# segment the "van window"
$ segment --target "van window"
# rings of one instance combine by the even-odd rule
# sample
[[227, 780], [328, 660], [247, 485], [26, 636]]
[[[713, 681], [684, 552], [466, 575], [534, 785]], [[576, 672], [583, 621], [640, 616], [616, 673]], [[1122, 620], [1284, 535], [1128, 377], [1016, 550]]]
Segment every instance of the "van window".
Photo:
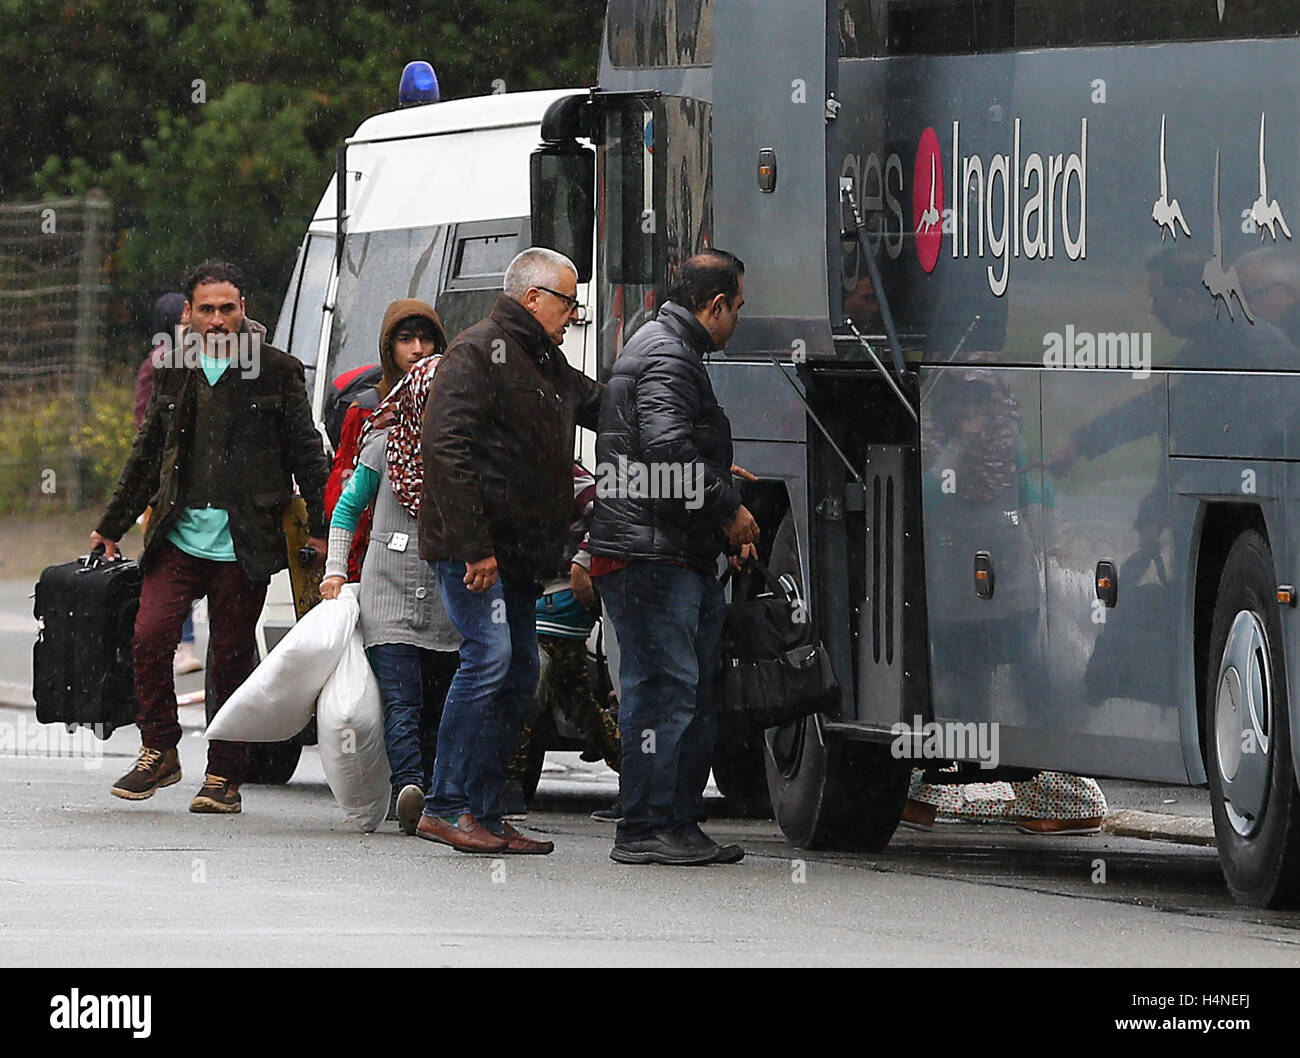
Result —
[[527, 246], [528, 219], [522, 217], [458, 224], [453, 232], [447, 281], [438, 297], [436, 307], [449, 340], [463, 330], [487, 316], [502, 288], [506, 269], [515, 256]]

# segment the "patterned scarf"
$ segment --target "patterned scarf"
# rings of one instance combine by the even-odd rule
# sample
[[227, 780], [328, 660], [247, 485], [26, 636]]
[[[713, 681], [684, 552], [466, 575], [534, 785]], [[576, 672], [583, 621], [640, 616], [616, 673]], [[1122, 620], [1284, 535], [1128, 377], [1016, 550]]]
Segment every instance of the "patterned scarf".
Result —
[[358, 453], [363, 449], [371, 432], [376, 429], [389, 428], [386, 446], [386, 458], [390, 484], [397, 499], [412, 517], [418, 518], [423, 474], [421, 443], [422, 420], [433, 376], [441, 355], [432, 355], [417, 362], [390, 392], [364, 424], [358, 444]]

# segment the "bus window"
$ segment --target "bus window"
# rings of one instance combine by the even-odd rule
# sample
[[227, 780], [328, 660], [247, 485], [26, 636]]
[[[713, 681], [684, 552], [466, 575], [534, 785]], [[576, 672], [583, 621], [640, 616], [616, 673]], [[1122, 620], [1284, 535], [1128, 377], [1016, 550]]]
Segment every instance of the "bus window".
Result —
[[614, 66], [635, 68], [708, 66], [712, 64], [713, 26], [713, 0], [609, 0], [607, 20], [609, 55]]
[[626, 341], [646, 319], [652, 318], [656, 309], [654, 283], [654, 241], [659, 225], [654, 223], [654, 167], [652, 149], [655, 141], [654, 120], [648, 102], [633, 99], [624, 105], [610, 108], [606, 116], [604, 144], [598, 149], [598, 192], [599, 302], [602, 314], [598, 339], [600, 378], [604, 380]]
[[421, 228], [350, 234], [346, 236], [338, 286], [330, 346], [328, 370], [331, 377], [356, 367], [377, 363], [379, 330], [383, 314], [393, 300], [408, 297], [420, 298], [436, 305], [438, 281], [447, 230], [444, 225]]
[[[869, 55], [962, 54], [1018, 49], [1152, 43], [1178, 41], [1289, 36], [1300, 32], [1300, 8], [1290, 0], [1255, 0], [1250, 4], [1226, 3], [1221, 14], [1214, 0], [1146, 0], [1142, 3], [1101, 3], [1079, 0], [845, 0], [840, 16], [840, 54], [847, 58]], [[885, 23], [881, 41], [871, 34], [881, 20]]]
[[672, 282], [682, 261], [712, 243], [712, 110], [708, 102], [667, 95], [651, 103], [638, 99], [608, 111], [604, 146], [600, 150], [599, 220], [601, 325], [598, 339], [599, 377], [605, 379], [620, 351], [639, 326], [656, 315], [667, 285]]

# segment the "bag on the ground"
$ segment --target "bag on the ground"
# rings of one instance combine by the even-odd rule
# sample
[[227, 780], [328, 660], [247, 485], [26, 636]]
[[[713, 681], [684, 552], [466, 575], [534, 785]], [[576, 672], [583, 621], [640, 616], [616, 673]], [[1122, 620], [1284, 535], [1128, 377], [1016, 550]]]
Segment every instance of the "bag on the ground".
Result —
[[354, 630], [336, 667], [320, 692], [317, 709], [318, 750], [325, 776], [338, 804], [349, 820], [365, 832], [373, 832], [386, 818], [390, 797], [390, 770], [385, 747], [382, 703], [378, 683], [366, 657], [360, 632]]
[[312, 718], [317, 698], [343, 654], [360, 618], [356, 585], [345, 585], [337, 600], [323, 600], [300, 619], [229, 699], [210, 723], [205, 735], [210, 739], [245, 742], [272, 742], [286, 740], [298, 734]]
[[130, 559], [104, 560], [102, 548], [76, 561], [48, 567], [42, 573], [35, 589], [34, 615], [41, 624], [33, 652], [33, 694], [38, 722], [88, 726], [99, 738], [108, 738], [115, 728], [134, 724], [138, 710], [133, 678], [132, 642], [143, 577], [139, 565]]
[[723, 630], [721, 684], [719, 699], [720, 718], [746, 721], [763, 728], [781, 725], [814, 713], [833, 710], [839, 693], [828, 654], [820, 641], [804, 603], [787, 590], [763, 564], [750, 559], [733, 578], [733, 599], [728, 609]]

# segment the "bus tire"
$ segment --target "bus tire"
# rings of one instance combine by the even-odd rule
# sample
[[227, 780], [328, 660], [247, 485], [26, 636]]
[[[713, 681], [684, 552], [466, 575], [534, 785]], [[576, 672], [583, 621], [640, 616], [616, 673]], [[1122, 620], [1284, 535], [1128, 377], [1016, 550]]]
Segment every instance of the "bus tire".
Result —
[[[876, 852], [887, 846], [901, 818], [911, 773], [910, 761], [893, 758], [889, 745], [830, 738], [821, 728], [819, 717], [810, 717], [764, 732], [764, 758], [769, 800], [777, 822], [790, 843], [801, 848]], [[777, 577], [788, 576], [802, 592], [802, 580], [793, 517], [787, 513], [774, 538], [768, 566]]]
[[278, 742], [249, 744], [249, 760], [246, 783], [282, 786], [290, 781], [299, 763], [302, 747], [300, 743], [294, 740]]
[[1286, 680], [1274, 567], [1269, 544], [1259, 532], [1250, 529], [1237, 536], [1223, 568], [1213, 614], [1204, 705], [1206, 763], [1219, 858], [1227, 886], [1235, 900], [1245, 905], [1271, 908], [1295, 905], [1300, 895], [1300, 796], [1292, 764]]
[[726, 801], [727, 810], [743, 818], [771, 818], [772, 814], [766, 777], [764, 744], [760, 732], [737, 732], [720, 729], [712, 764], [714, 781]]
[[808, 717], [798, 723], [766, 731], [767, 752], [765, 756], [769, 794], [777, 822], [790, 844], [807, 849], [877, 852], [885, 848], [894, 834], [906, 800], [912, 763], [892, 757], [889, 745], [830, 738], [821, 729], [818, 717]]

